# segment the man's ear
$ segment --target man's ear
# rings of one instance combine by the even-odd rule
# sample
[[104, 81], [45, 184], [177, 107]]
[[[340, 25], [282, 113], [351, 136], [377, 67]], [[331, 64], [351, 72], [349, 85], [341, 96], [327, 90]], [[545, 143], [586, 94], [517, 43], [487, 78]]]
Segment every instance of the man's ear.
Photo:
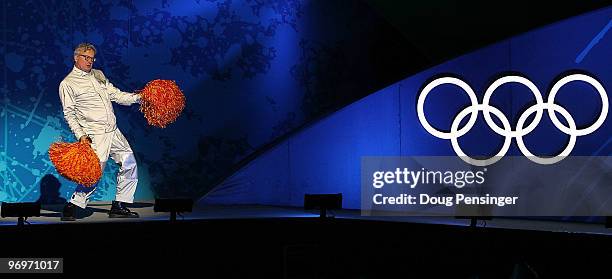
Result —
[[73, 56], [73, 59], [76, 64], [77, 61], [77, 56]]

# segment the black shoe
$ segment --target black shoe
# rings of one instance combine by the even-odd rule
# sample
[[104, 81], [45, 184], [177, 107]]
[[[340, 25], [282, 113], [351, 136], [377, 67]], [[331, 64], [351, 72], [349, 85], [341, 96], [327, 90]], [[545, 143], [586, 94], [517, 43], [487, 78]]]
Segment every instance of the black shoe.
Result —
[[76, 205], [73, 204], [69, 202], [64, 206], [62, 214], [61, 221], [75, 221], [76, 219]]
[[111, 209], [109, 213], [109, 218], [139, 218], [139, 217], [138, 213], [130, 211], [125, 205], [123, 202], [114, 201], [113, 200]]

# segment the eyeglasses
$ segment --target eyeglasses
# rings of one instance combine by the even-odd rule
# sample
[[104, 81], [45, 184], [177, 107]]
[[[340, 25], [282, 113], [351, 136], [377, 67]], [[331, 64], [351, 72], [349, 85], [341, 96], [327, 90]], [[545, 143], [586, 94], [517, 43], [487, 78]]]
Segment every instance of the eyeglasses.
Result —
[[77, 56], [82, 56], [85, 60], [91, 62], [95, 62], [96, 60], [96, 58], [81, 54]]

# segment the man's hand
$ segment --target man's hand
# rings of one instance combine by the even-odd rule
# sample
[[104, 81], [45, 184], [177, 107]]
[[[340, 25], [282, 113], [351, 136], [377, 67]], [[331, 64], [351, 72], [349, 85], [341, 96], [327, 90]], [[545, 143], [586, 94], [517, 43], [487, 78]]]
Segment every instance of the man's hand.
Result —
[[82, 143], [86, 141], [90, 144], [92, 143], [92, 141], [90, 137], [86, 135], [84, 135], [80, 137], [79, 141]]

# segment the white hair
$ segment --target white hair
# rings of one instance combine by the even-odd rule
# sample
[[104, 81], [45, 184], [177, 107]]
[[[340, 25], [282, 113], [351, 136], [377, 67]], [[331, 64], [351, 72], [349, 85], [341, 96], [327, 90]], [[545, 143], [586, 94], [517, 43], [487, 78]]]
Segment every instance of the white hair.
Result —
[[75, 48], [74, 52], [74, 56], [76, 56], [80, 54], [80, 50], [81, 51], [93, 50], [95, 54], [97, 51], [93, 44], [84, 42], [82, 43], [81, 43]]

